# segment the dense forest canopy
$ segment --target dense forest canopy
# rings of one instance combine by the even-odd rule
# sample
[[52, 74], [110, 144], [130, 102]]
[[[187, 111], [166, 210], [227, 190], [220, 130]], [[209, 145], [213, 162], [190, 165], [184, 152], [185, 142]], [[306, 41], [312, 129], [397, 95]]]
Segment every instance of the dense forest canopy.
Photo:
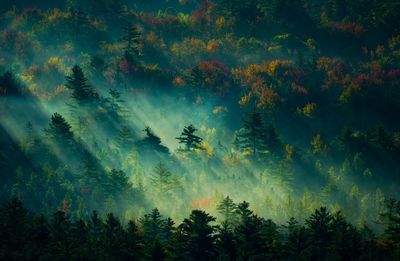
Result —
[[91, 259], [216, 260], [259, 260], [394, 259], [399, 258], [400, 195], [400, 0], [268, 0], [167, 0], [163, 1], [127, 0], [14, 0], [0, 2], [0, 166], [1, 192], [0, 259], [51, 259], [58, 255], [69, 260], [87, 258], [92, 250], [96, 253]]

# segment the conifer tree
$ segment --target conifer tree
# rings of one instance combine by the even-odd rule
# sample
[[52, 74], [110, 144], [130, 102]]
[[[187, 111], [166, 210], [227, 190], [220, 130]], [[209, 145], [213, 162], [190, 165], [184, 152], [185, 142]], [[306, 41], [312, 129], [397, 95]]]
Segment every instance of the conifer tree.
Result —
[[237, 206], [229, 196], [226, 196], [217, 207], [218, 212], [222, 215], [223, 219], [222, 221], [226, 223], [230, 229], [233, 229], [236, 225], [238, 221], [237, 208]]
[[250, 114], [248, 119], [243, 120], [243, 132], [238, 136], [239, 140], [240, 148], [245, 151], [250, 151], [254, 155], [264, 150], [265, 148], [265, 141], [264, 137], [265, 133], [265, 129], [261, 114], [255, 111]]
[[131, 23], [129, 23], [124, 30], [124, 35], [122, 40], [123, 40], [125, 45], [124, 52], [124, 57], [128, 62], [129, 63], [137, 64], [139, 62], [139, 58], [141, 54], [142, 35], [139, 31], [138, 27], [135, 25]]
[[86, 78], [82, 69], [76, 64], [72, 69], [72, 73], [66, 77], [67, 82], [66, 82], [65, 86], [72, 91], [72, 97], [80, 104], [90, 104], [95, 102], [99, 100], [99, 95], [92, 86], [88, 83], [88, 79]]
[[74, 136], [72, 131], [71, 130], [71, 125], [67, 122], [63, 116], [58, 113], [54, 113], [51, 118], [51, 121], [49, 125], [49, 128], [45, 129], [45, 131], [50, 137], [56, 141], [61, 142], [70, 142], [73, 140]]
[[214, 230], [214, 226], [210, 225], [210, 222], [216, 221], [214, 220], [216, 219], [203, 211], [199, 210], [193, 210], [189, 218], [184, 219], [183, 223], [180, 225], [180, 229], [182, 229], [183, 235], [185, 242], [185, 253], [187, 256], [187, 260], [215, 260], [215, 237], [213, 234]]
[[194, 134], [197, 130], [193, 125], [189, 125], [189, 126], [184, 127], [184, 129], [180, 136], [176, 138], [179, 142], [180, 144], [184, 144], [186, 152], [187, 151], [191, 151], [195, 149], [203, 149], [203, 146], [202, 148], [201, 143], [203, 140], [202, 138]]
[[168, 193], [173, 189], [178, 187], [179, 183], [175, 176], [169, 171], [163, 163], [159, 163], [154, 169], [154, 172], [151, 178], [151, 182], [157, 192], [163, 194]]
[[147, 126], [144, 130], [146, 134], [146, 137], [139, 141], [137, 143], [139, 149], [144, 152], [153, 152], [151, 153], [158, 152], [164, 154], [169, 154], [169, 150], [166, 146], [162, 145], [161, 140], [158, 136], [155, 135], [151, 128]]

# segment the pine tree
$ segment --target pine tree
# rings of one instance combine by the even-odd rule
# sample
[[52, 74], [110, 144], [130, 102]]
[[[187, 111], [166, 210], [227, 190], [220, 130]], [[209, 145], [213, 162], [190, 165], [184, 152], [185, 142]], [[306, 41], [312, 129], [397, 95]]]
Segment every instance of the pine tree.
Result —
[[202, 148], [201, 143], [203, 140], [202, 138], [194, 134], [197, 130], [193, 125], [189, 125], [189, 126], [184, 127], [184, 129], [180, 136], [180, 137], [175, 138], [180, 141], [179, 142], [180, 144], [184, 144], [185, 146], [186, 151], [191, 151], [195, 149], [203, 149], [203, 146]]
[[308, 234], [304, 226], [300, 225], [297, 220], [292, 217], [287, 223], [285, 227], [288, 233], [287, 235], [287, 239], [284, 246], [284, 255], [287, 260], [295, 260], [296, 258], [300, 258], [297, 260], [309, 260], [309, 252], [306, 251], [309, 249], [309, 245]]
[[223, 221], [219, 227], [218, 225], [217, 231], [218, 233], [216, 237], [216, 247], [218, 254], [218, 260], [227, 260], [232, 261], [237, 259], [237, 255], [236, 251], [237, 247], [235, 242], [236, 240], [234, 232], [232, 230], [231, 226], [228, 222], [224, 221]]
[[54, 113], [51, 118], [51, 121], [49, 125], [49, 128], [45, 129], [45, 131], [50, 137], [56, 141], [61, 142], [70, 142], [73, 140], [74, 136], [72, 131], [71, 130], [71, 125], [67, 122], [63, 116], [57, 113]]
[[154, 169], [154, 173], [151, 178], [151, 182], [157, 192], [160, 193], [165, 194], [178, 187], [179, 187], [179, 183], [175, 176], [169, 171], [163, 163], [159, 163]]
[[164, 154], [169, 154], [169, 150], [166, 146], [162, 145], [161, 140], [158, 136], [157, 137], [151, 129], [151, 128], [147, 126], [144, 130], [146, 133], [146, 137], [143, 139], [137, 142], [138, 148], [143, 152], [148, 152], [152, 153], [157, 152]]
[[264, 143], [266, 148], [274, 154], [279, 155], [281, 155], [283, 152], [283, 145], [275, 128], [271, 125], [269, 125], [266, 131], [266, 133], [264, 137]]
[[145, 215], [141, 221], [143, 228], [144, 232], [145, 254], [149, 259], [154, 260], [163, 260], [166, 255], [164, 247], [166, 243], [169, 238], [171, 231], [170, 232], [171, 227], [169, 225], [168, 220], [163, 219], [158, 209], [153, 209], [151, 213]]
[[21, 88], [20, 85], [14, 76], [10, 71], [6, 71], [1, 77], [0, 75], [0, 97], [3, 96], [18, 96], [22, 94]]
[[189, 218], [184, 219], [183, 223], [179, 226], [183, 233], [183, 237], [185, 241], [185, 252], [187, 256], [187, 260], [215, 260], [215, 244], [214, 227], [208, 223], [216, 221], [214, 220], [216, 219], [203, 211], [199, 210], [193, 210]]
[[263, 239], [260, 232], [262, 227], [262, 219], [253, 214], [253, 212], [249, 209], [249, 205], [246, 201], [238, 204], [237, 212], [240, 218], [240, 223], [235, 229], [235, 234], [237, 238], [237, 252], [239, 260], [247, 260], [258, 259], [262, 260], [263, 246]]
[[325, 207], [320, 207], [322, 208], [316, 210], [311, 216], [310, 218], [306, 220], [307, 227], [310, 234], [311, 259], [316, 260], [325, 260], [326, 254], [328, 253], [330, 245], [332, 241], [333, 232], [332, 229], [332, 223], [333, 217]]
[[217, 207], [218, 212], [222, 215], [223, 219], [222, 221], [226, 223], [230, 229], [233, 229], [236, 225], [238, 221], [237, 208], [237, 206], [229, 196], [227, 196], [227, 197], [223, 199], [219, 205]]
[[72, 68], [72, 72], [71, 75], [67, 76], [66, 79], [67, 81], [65, 85], [68, 89], [72, 90], [72, 98], [74, 98], [78, 103], [83, 104], [90, 104], [95, 102], [99, 100], [99, 96], [98, 94], [92, 86], [88, 83], [88, 79], [85, 76], [81, 68], [77, 65], [76, 65]]
[[265, 137], [264, 139], [265, 131], [264, 123], [260, 113], [256, 111], [252, 112], [247, 120], [243, 120], [243, 132], [239, 136], [239, 143], [242, 150], [251, 152], [251, 154], [255, 155], [261, 151], [265, 150]]
[[130, 128], [126, 126], [123, 126], [119, 131], [117, 136], [116, 138], [116, 142], [119, 148], [124, 150], [128, 150], [131, 149], [134, 144], [134, 135]]
[[111, 117], [112, 119], [116, 119], [121, 116], [124, 112], [124, 110], [121, 104], [122, 103], [125, 101], [121, 99], [121, 94], [118, 90], [114, 89], [110, 89], [109, 92], [109, 97], [105, 98], [105, 106], [107, 109], [108, 113]]
[[380, 216], [380, 221], [384, 224], [386, 225], [385, 232], [386, 235], [392, 240], [398, 244], [400, 244], [400, 201], [399, 201], [395, 199], [391, 198], [385, 201], [385, 208], [386, 206], [385, 212], [381, 213]]
[[142, 34], [140, 33], [138, 28], [136, 25], [129, 23], [126, 27], [124, 31], [125, 35], [123, 36], [123, 40], [125, 45], [124, 52], [124, 57], [128, 62], [130, 64], [137, 64], [141, 55]]

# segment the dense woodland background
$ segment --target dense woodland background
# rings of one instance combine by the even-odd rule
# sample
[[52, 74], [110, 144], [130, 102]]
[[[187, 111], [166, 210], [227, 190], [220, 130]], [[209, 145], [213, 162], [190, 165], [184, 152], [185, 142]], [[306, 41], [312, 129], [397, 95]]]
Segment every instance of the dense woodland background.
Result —
[[63, 259], [244, 260], [396, 260], [400, 254], [400, 181], [400, 1], [332, 0], [319, 1], [311, 0], [169, 0], [164, 1], [104, 0], [13, 0], [0, 2], [0, 204], [0, 259]]

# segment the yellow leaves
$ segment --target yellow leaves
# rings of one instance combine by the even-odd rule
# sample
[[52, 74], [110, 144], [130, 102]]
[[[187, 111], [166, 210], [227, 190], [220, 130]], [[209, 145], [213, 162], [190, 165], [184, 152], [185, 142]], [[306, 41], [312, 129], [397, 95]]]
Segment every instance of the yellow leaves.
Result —
[[205, 54], [207, 51], [207, 44], [203, 41], [199, 39], [193, 38], [185, 38], [183, 42], [179, 43], [174, 43], [171, 48], [171, 52], [175, 55], [179, 57], [190, 56], [197, 55], [195, 54], [201, 55]]
[[320, 134], [316, 134], [312, 139], [310, 143], [312, 148], [312, 152], [315, 154], [325, 154], [327, 149], [327, 146], [323, 141]]
[[221, 44], [221, 42], [213, 39], [212, 38], [209, 42], [208, 40], [207, 47], [207, 51], [210, 53], [215, 53], [219, 48]]
[[252, 96], [252, 94], [250, 91], [249, 93], [245, 95], [242, 97], [241, 98], [239, 102], [240, 105], [243, 106], [249, 103], [250, 100]]
[[214, 156], [214, 150], [209, 143], [205, 142], [202, 142], [201, 147], [202, 145], [202, 149], [195, 149], [195, 152], [199, 154], [201, 154], [209, 158], [213, 156]]
[[64, 74], [65, 74], [69, 71], [68, 70], [66, 67], [63, 59], [57, 56], [52, 56], [54, 57], [50, 57], [44, 66], [44, 70], [49, 73], [58, 72]]
[[213, 114], [219, 114], [225, 112], [229, 111], [228, 110], [228, 108], [223, 106], [216, 106], [215, 108], [214, 106], [213, 112], [212, 110]]
[[54, 9], [53, 9], [51, 13], [47, 18], [48, 22], [50, 23], [54, 23], [58, 21], [59, 20], [66, 19], [70, 17], [70, 15], [69, 13], [65, 13], [60, 10], [61, 9], [56, 8]]
[[217, 18], [215, 22], [215, 24], [217, 28], [217, 30], [221, 30], [225, 25], [226, 24], [226, 20], [225, 17], [221, 16]]
[[285, 159], [286, 161], [290, 161], [292, 160], [293, 152], [294, 154], [294, 149], [292, 145], [288, 144], [286, 144], [285, 147]]
[[237, 68], [232, 70], [233, 77], [237, 81], [244, 87], [250, 88], [250, 92], [239, 101], [240, 106], [248, 103], [252, 95], [258, 98], [257, 105], [259, 108], [270, 107], [274, 107], [280, 99], [279, 95], [277, 91], [279, 87], [283, 85], [286, 76], [290, 74], [292, 64], [290, 61], [282, 60], [275, 60], [261, 64], [251, 64], [244, 68]]
[[310, 102], [311, 103], [307, 103], [303, 108], [297, 108], [297, 113], [306, 116], [304, 117], [313, 118], [315, 111], [317, 107], [316, 103]]
[[257, 103], [257, 107], [260, 108], [266, 108], [264, 107], [269, 106], [273, 107], [276, 104], [279, 99], [279, 95], [274, 91], [270, 88], [264, 88], [262, 89], [261, 90], [261, 94], [259, 98], [259, 102]]

